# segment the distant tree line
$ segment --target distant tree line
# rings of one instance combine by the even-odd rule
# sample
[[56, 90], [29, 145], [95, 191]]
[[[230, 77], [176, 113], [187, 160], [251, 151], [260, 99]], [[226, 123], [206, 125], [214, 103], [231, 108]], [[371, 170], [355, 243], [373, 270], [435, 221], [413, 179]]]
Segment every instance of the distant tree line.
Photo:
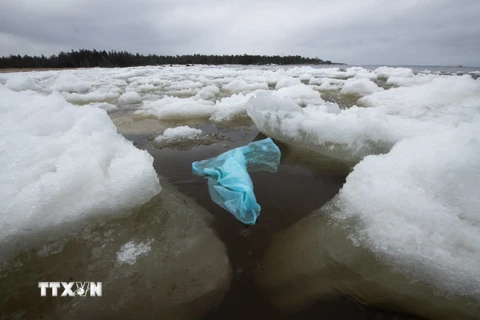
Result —
[[290, 56], [240, 55], [200, 55], [202, 54], [169, 56], [152, 54], [146, 55], [134, 54], [124, 51], [110, 51], [84, 50], [74, 51], [66, 53], [61, 51], [58, 55], [44, 56], [12, 55], [8, 57], [0, 57], [0, 68], [79, 68], [102, 67], [124, 67], [154, 65], [161, 65], [180, 64], [182, 65], [195, 64], [221, 65], [226, 64], [257, 65], [276, 64], [280, 65], [297, 64], [332, 64], [331, 61], [314, 58], [310, 58], [299, 56]]

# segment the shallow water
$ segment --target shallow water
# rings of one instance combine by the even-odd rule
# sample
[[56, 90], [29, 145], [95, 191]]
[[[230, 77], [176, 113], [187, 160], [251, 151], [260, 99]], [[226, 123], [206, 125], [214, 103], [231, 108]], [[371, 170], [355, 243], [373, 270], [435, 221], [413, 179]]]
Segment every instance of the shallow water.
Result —
[[[232, 148], [245, 145], [249, 142], [265, 138], [249, 119], [220, 125], [201, 121], [183, 121], [162, 123], [167, 126], [194, 125], [206, 132], [217, 133], [226, 136], [224, 141], [208, 145], [193, 146], [189, 149], [181, 148], [156, 148], [152, 141], [153, 134], [132, 134], [130, 129], [124, 136], [140, 148], [145, 149], [155, 158], [154, 166], [158, 174], [165, 177], [183, 193], [194, 199], [214, 216], [214, 228], [227, 247], [228, 253], [233, 269], [233, 278], [230, 289], [221, 305], [207, 313], [202, 319], [264, 319], [268, 318], [283, 319], [317, 319], [320, 315], [325, 319], [404, 319], [401, 315], [363, 306], [346, 298], [337, 298], [321, 301], [313, 307], [298, 313], [287, 313], [279, 310], [269, 303], [267, 298], [254, 282], [254, 271], [273, 235], [277, 232], [290, 226], [329, 201], [339, 190], [345, 181], [346, 173], [331, 172], [314, 170], [296, 154], [291, 154], [281, 143], [282, 159], [277, 173], [255, 172], [251, 174], [258, 202], [263, 207], [256, 226], [246, 226], [235, 220], [233, 216], [212, 202], [209, 195], [206, 180], [191, 173], [191, 162], [213, 157]], [[146, 119], [137, 119], [135, 126], [140, 128], [142, 122], [152, 120]]]

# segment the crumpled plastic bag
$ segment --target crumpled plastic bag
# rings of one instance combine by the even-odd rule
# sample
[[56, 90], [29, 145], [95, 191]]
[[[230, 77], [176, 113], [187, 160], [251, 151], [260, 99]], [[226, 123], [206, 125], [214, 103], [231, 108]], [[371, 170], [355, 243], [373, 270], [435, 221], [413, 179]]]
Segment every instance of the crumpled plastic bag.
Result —
[[261, 208], [257, 202], [255, 197], [253, 183], [247, 171], [263, 171], [276, 172], [280, 162], [281, 152], [274, 142], [269, 138], [253, 142], [245, 146], [230, 150], [214, 158], [209, 159], [192, 163], [193, 172], [198, 175], [208, 178], [209, 193], [213, 201], [223, 208], [231, 213], [242, 223], [251, 225], [255, 223], [260, 214]]

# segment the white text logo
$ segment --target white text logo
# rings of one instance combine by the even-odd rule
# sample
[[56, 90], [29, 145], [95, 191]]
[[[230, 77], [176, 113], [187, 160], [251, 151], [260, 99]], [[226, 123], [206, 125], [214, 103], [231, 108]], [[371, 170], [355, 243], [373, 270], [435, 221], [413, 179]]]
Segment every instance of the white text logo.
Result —
[[[39, 282], [38, 286], [40, 289], [40, 293], [42, 297], [46, 297], [49, 290], [47, 289], [51, 289], [51, 296], [55, 297], [59, 295], [63, 297], [70, 296], [68, 297], [81, 296], [92, 296], [90, 297], [98, 296], [98, 297], [102, 296], [102, 282]], [[60, 287], [62, 292], [60, 294]]]

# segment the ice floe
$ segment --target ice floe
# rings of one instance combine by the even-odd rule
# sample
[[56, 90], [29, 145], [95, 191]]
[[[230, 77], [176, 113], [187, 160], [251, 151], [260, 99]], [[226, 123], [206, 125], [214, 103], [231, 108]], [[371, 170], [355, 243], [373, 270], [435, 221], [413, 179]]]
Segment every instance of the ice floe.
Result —
[[53, 237], [78, 226], [90, 219], [117, 214], [127, 209], [141, 205], [160, 191], [158, 179], [152, 165], [153, 159], [149, 154], [136, 148], [132, 144], [117, 133], [115, 127], [105, 111], [87, 106], [80, 108], [73, 106], [57, 93], [46, 96], [31, 91], [15, 92], [0, 85], [0, 137], [0, 178], [2, 182], [0, 190], [0, 213], [2, 222], [0, 236], [2, 243], [1, 257], [15, 243], [15, 247], [23, 247], [23, 242], [42, 233], [49, 233]]

